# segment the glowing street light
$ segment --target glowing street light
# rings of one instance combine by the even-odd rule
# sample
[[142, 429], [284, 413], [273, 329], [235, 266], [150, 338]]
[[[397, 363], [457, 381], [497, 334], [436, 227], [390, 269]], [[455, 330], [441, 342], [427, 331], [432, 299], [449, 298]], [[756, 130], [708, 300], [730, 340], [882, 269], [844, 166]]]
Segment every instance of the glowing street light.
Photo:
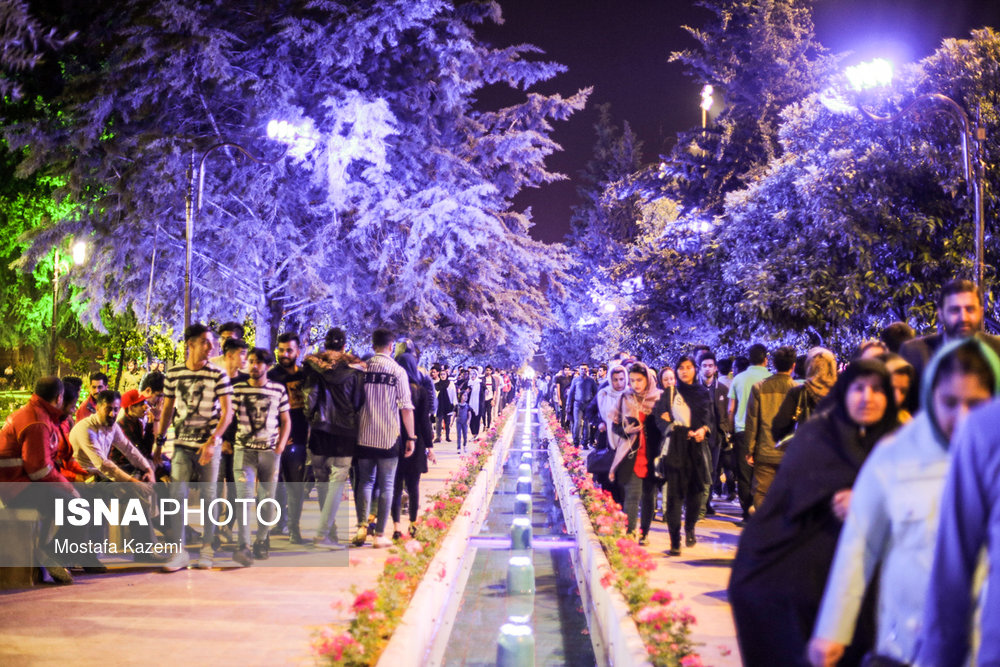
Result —
[[702, 127], [704, 130], [707, 126], [707, 113], [711, 108], [714, 102], [713, 96], [714, 90], [713, 86], [709, 84], [703, 86], [701, 93], [701, 100], [700, 107], [702, 111]]
[[[985, 139], [985, 129], [972, 123], [965, 109], [950, 97], [937, 93], [926, 93], [917, 97], [895, 114], [882, 116], [872, 112], [859, 105], [858, 110], [869, 120], [888, 123], [896, 121], [922, 102], [938, 102], [961, 125], [961, 141], [965, 179], [973, 199], [973, 214], [975, 230], [975, 283], [981, 289], [984, 281], [983, 173], [981, 144]], [[851, 86], [858, 91], [870, 88], [888, 86], [892, 80], [893, 70], [890, 62], [882, 58], [847, 68], [845, 73]]]
[[191, 273], [193, 249], [192, 244], [195, 219], [202, 207], [206, 160], [211, 153], [221, 148], [231, 148], [237, 150], [254, 162], [261, 165], [274, 165], [288, 153], [296, 157], [302, 157], [315, 148], [318, 138], [310, 120], [300, 126], [294, 126], [286, 121], [271, 120], [267, 126], [268, 137], [286, 145], [282, 153], [272, 160], [264, 160], [253, 155], [242, 145], [231, 142], [220, 142], [209, 147], [201, 156], [198, 167], [198, 189], [196, 198], [193, 197], [194, 175], [194, 156], [192, 152], [189, 176], [189, 187], [186, 193], [186, 246], [184, 288], [184, 329], [191, 325]]
[[[59, 283], [61, 274], [69, 270], [70, 266], [67, 262], [65, 266], [58, 246], [54, 249], [53, 304], [50, 337], [50, 369], [57, 374], [56, 357], [59, 292]], [[73, 244], [71, 255], [74, 264], [78, 266], [85, 263], [87, 255], [87, 245], [85, 241], [80, 240]]]
[[891, 84], [893, 76], [893, 64], [886, 59], [878, 58], [867, 62], [860, 63], [845, 69], [845, 74], [851, 87], [857, 91], [874, 88], [886, 87]]

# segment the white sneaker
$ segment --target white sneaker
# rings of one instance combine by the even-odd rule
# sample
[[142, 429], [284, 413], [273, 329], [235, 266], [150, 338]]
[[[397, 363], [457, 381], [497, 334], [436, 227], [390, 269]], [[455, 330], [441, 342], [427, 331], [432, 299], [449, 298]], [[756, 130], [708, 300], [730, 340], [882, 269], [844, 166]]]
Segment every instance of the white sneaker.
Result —
[[178, 571], [187, 567], [190, 561], [190, 559], [186, 551], [181, 551], [180, 553], [176, 554], [166, 563], [162, 566], [162, 572], [169, 573]]
[[318, 548], [323, 548], [331, 550], [340, 550], [346, 547], [345, 546], [327, 536], [322, 537], [316, 537], [312, 542], [312, 546]]
[[213, 565], [213, 558], [205, 555], [202, 555], [196, 562], [193, 566], [195, 569], [199, 569], [204, 570], [212, 569]]
[[373, 548], [387, 548], [393, 546], [393, 541], [383, 535], [376, 535], [373, 544]]

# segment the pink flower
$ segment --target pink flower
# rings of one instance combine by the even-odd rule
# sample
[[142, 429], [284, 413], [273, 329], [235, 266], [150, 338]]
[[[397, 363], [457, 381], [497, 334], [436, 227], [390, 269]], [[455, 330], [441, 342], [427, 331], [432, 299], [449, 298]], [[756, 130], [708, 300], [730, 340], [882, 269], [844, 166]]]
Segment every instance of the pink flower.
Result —
[[423, 550], [423, 545], [416, 539], [406, 541], [404, 547], [407, 552], [412, 555], [419, 553]]
[[398, 571], [394, 576], [396, 580], [398, 580], [402, 581], [407, 579], [408, 578], [406, 573], [402, 571]]
[[672, 594], [668, 591], [662, 589], [658, 589], [651, 595], [651, 601], [658, 603], [665, 604], [670, 604], [673, 599]]
[[386, 565], [394, 565], [399, 564], [403, 562], [399, 556], [394, 555], [388, 557], [385, 562]]
[[680, 665], [683, 667], [703, 667], [703, 664], [700, 658], [697, 654], [692, 654], [682, 658], [680, 661]]
[[375, 607], [375, 603], [377, 596], [374, 590], [366, 590], [358, 595], [352, 605], [352, 609], [357, 613], [364, 611], [373, 611]]

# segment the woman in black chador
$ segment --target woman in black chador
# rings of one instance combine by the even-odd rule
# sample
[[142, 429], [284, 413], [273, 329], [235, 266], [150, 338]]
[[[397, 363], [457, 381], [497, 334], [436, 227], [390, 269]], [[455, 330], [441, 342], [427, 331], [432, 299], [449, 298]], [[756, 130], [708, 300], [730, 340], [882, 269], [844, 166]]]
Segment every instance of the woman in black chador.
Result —
[[[786, 446], [787, 452], [766, 499], [744, 529], [731, 574], [729, 593], [744, 665], [749, 667], [808, 666], [806, 651], [850, 497], [850, 490], [862, 464], [878, 440], [897, 426], [897, 415], [890, 375], [881, 361], [864, 360], [852, 362], [838, 379], [832, 391], [833, 403], [800, 426]], [[857, 665], [874, 640], [874, 611], [869, 599], [852, 643], [839, 665]]]

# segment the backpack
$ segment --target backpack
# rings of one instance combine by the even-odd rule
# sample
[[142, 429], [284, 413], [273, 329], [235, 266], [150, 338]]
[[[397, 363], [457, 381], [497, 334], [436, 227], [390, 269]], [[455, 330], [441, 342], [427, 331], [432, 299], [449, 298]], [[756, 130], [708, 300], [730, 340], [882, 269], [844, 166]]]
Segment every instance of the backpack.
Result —
[[356, 435], [359, 428], [361, 410], [364, 403], [364, 376], [362, 372], [345, 364], [340, 364], [329, 369], [319, 370], [307, 361], [305, 367], [308, 371], [304, 385], [305, 413], [312, 429], [329, 434], [349, 436]]

